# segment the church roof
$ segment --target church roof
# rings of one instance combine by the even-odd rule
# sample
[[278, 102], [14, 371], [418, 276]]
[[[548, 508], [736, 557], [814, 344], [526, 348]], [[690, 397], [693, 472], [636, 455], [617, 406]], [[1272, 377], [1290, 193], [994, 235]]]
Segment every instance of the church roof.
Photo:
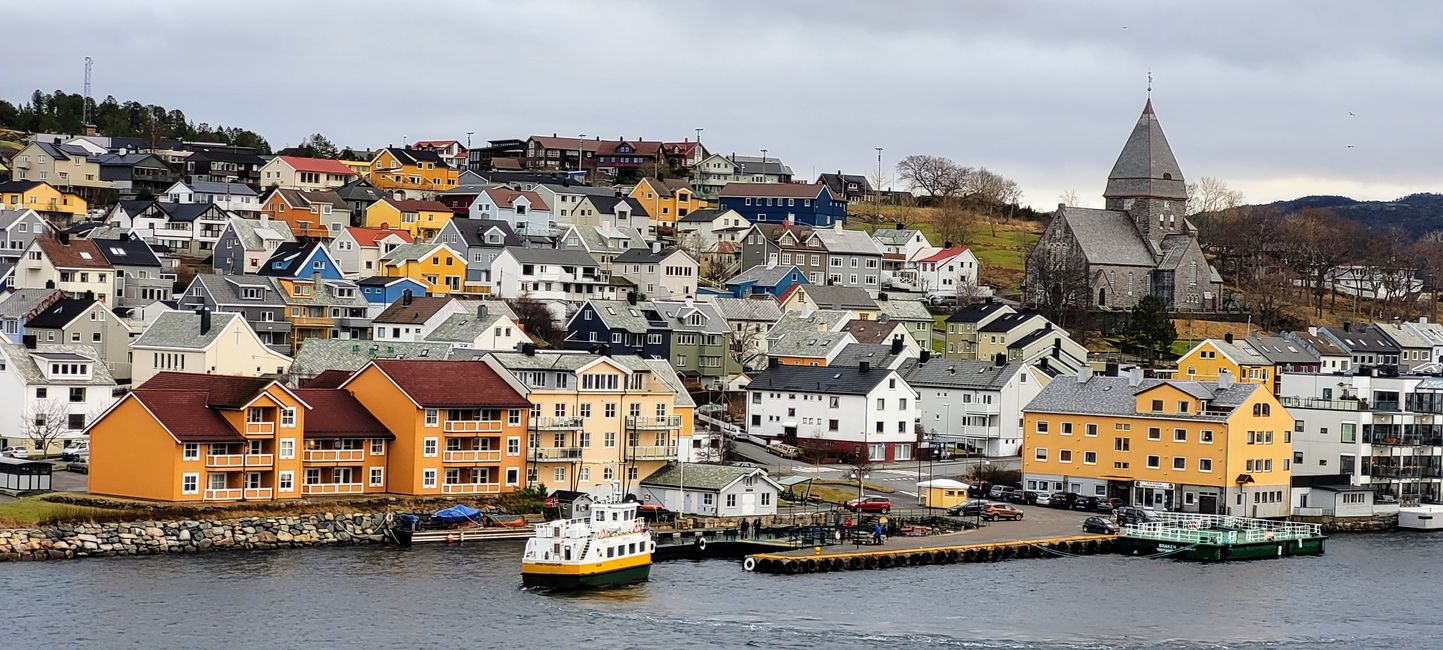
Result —
[[1162, 257], [1158, 264], [1158, 269], [1169, 270], [1176, 270], [1185, 256], [1185, 255], [1194, 238], [1186, 234], [1168, 234], [1158, 243]]
[[1104, 196], [1110, 198], [1149, 197], [1185, 201], [1187, 197], [1183, 176], [1153, 110], [1149, 99], [1110, 173]]
[[1089, 264], [1140, 266], [1153, 267], [1156, 262], [1148, 245], [1139, 234], [1131, 218], [1125, 212], [1073, 207], [1062, 207], [1062, 214]]

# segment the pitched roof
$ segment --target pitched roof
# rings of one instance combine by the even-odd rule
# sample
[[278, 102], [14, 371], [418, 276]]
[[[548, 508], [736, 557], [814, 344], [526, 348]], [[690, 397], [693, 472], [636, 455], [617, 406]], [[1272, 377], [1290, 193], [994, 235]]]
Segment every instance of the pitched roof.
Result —
[[257, 191], [242, 183], [238, 183], [196, 180], [182, 181], [188, 187], [194, 192], [213, 195], [250, 196], [257, 196]]
[[[209, 294], [215, 303], [223, 308], [238, 305], [273, 306], [284, 306], [279, 288], [275, 285], [275, 279], [270, 277], [247, 275], [223, 275], [218, 273], [196, 274], [192, 282], [197, 283]], [[260, 288], [260, 298], [242, 300], [239, 292], [241, 288]]]
[[180, 442], [239, 442], [243, 439], [221, 414], [207, 405], [208, 392], [202, 389], [151, 389], [137, 388], [129, 394], [138, 401]]
[[794, 311], [785, 312], [768, 334], [768, 339], [775, 339], [792, 332], [828, 332], [838, 330], [851, 317], [848, 311], [838, 310], [819, 309], [806, 316]]
[[990, 299], [981, 301], [975, 302], [960, 309], [945, 320], [950, 323], [977, 323], [999, 311], [1012, 309], [1001, 302]]
[[627, 206], [632, 216], [649, 216], [648, 210], [637, 200], [626, 196], [604, 195], [593, 195], [585, 197], [601, 214], [615, 214], [618, 206], [623, 205]]
[[895, 322], [871, 320], [853, 319], [844, 324], [841, 331], [847, 332], [853, 335], [858, 343], [871, 344], [890, 344], [893, 333], [901, 325]]
[[738, 298], [722, 296], [715, 296], [708, 299], [713, 302], [728, 321], [760, 321], [770, 323], [774, 323], [782, 318], [783, 313], [779, 304], [774, 298], [768, 295], [763, 298]]
[[351, 373], [360, 369], [373, 359], [445, 359], [451, 345], [444, 343], [332, 339], [312, 338], [305, 339], [297, 353], [290, 371], [291, 375], [299, 377], [316, 376], [333, 371], [344, 372], [347, 379]]
[[453, 225], [467, 246], [495, 246], [486, 242], [485, 235], [493, 229], [499, 230], [502, 234], [502, 246], [523, 246], [524, 242], [517, 236], [508, 222], [502, 220], [466, 218], [458, 217], [450, 220], [448, 224]]
[[309, 438], [382, 438], [391, 439], [395, 436], [369, 412], [350, 392], [336, 388], [299, 388], [292, 391], [311, 407], [304, 415], [304, 437]]
[[448, 253], [455, 254], [452, 250], [442, 244], [430, 243], [409, 243], [399, 245], [381, 257], [382, 262], [401, 262], [422, 260], [438, 248], [446, 248]]
[[872, 237], [880, 242], [889, 245], [899, 246], [909, 242], [920, 232], [915, 229], [904, 229], [888, 228], [886, 229], [878, 229], [872, 233]]
[[1186, 201], [1187, 193], [1182, 173], [1155, 115], [1149, 98], [1110, 173], [1104, 195], [1109, 198], [1122, 197], [1154, 197]]
[[[313, 377], [305, 380], [301, 383], [301, 388], [338, 388], [348, 380], [353, 373], [348, 371], [331, 369], [322, 371]], [[311, 340], [321, 340], [319, 339], [308, 339]]]
[[1246, 341], [1270, 360], [1275, 363], [1282, 364], [1317, 364], [1321, 359], [1305, 347], [1287, 339], [1275, 336], [1254, 335], [1247, 337]]
[[387, 197], [382, 200], [402, 212], [436, 212], [449, 213], [453, 212], [451, 208], [445, 204], [434, 200], [412, 199], [398, 199]]
[[284, 242], [295, 241], [288, 222], [268, 219], [264, 221], [233, 216], [228, 222], [228, 227], [235, 231], [244, 248], [248, 250], [262, 250], [266, 241]]
[[422, 324], [438, 313], [453, 302], [454, 298], [443, 296], [414, 296], [409, 304], [403, 299], [397, 300], [390, 305], [373, 319], [373, 323], [400, 324]]
[[683, 487], [689, 490], [719, 491], [748, 476], [758, 475], [779, 490], [780, 486], [770, 479], [763, 469], [726, 465], [671, 462], [641, 481], [642, 484], [663, 487]]
[[865, 255], [882, 255], [883, 251], [878, 241], [864, 231], [835, 228], [820, 228], [812, 231], [816, 237], [829, 252]]
[[851, 174], [838, 173], [824, 173], [819, 176], [818, 181], [827, 185], [835, 194], [844, 195], [846, 191], [846, 185], [849, 183], [854, 183], [858, 185], [857, 191], [862, 192], [871, 192], [871, 186], [866, 176]]
[[357, 176], [354, 171], [342, 163], [336, 160], [294, 156], [279, 156], [280, 159], [297, 171], [332, 174], [346, 176]]
[[1018, 312], [1014, 313], [1003, 314], [995, 318], [979, 329], [980, 332], [1003, 333], [1012, 331], [1029, 323], [1036, 318], [1042, 318], [1039, 314], [1032, 312]]
[[649, 329], [666, 327], [654, 304], [650, 301], [643, 300], [634, 305], [625, 300], [594, 300], [587, 301], [596, 315], [608, 329], [620, 329], [634, 333], [646, 333]]
[[0, 319], [13, 319], [26, 318], [37, 310], [42, 309], [53, 301], [63, 299], [64, 294], [57, 289], [49, 288], [26, 288], [14, 290], [0, 299]]
[[1023, 409], [1027, 412], [1047, 412], [1056, 413], [1131, 416], [1139, 415], [1136, 408], [1136, 396], [1165, 384], [1169, 385], [1208, 402], [1207, 411], [1173, 418], [1208, 420], [1222, 420], [1226, 417], [1215, 413], [1229, 412], [1260, 387], [1258, 385], [1235, 382], [1228, 388], [1220, 390], [1215, 383], [1207, 382], [1143, 379], [1137, 387], [1131, 386], [1129, 377], [1092, 376], [1083, 384], [1070, 377], [1061, 377], [1051, 382]]
[[1156, 261], [1148, 245], [1138, 233], [1136, 225], [1128, 214], [1118, 211], [1073, 207], [1061, 207], [1063, 218], [1080, 246], [1084, 255], [1090, 264], [1140, 266], [1153, 267]]
[[730, 210], [715, 208], [706, 208], [693, 211], [684, 216], [680, 217], [677, 221], [684, 223], [696, 223], [713, 221]]
[[241, 315], [235, 313], [213, 312], [211, 316], [212, 322], [210, 330], [202, 335], [200, 331], [201, 318], [199, 314], [187, 311], [168, 311], [160, 314], [131, 344], [133, 348], [171, 348], [195, 350], [204, 350], [216, 341], [220, 334], [230, 323], [233, 319], [243, 319]]
[[389, 152], [398, 160], [403, 164], [416, 164], [422, 162], [429, 162], [434, 163], [441, 167], [449, 169], [450, 167], [446, 160], [437, 152], [433, 150], [387, 147], [385, 151]]
[[883, 300], [879, 298], [877, 302], [881, 312], [880, 320], [884, 318], [893, 321], [924, 321], [931, 322], [933, 318], [926, 305], [919, 300], [901, 299], [889, 297], [889, 299]]
[[96, 242], [86, 239], [69, 238], [69, 244], [62, 244], [58, 239], [46, 237], [34, 239], [34, 242], [55, 267], [62, 268], [90, 268], [107, 269], [112, 267], [98, 248]]
[[333, 190], [336, 194], [346, 201], [370, 204], [383, 198], [387, 195], [376, 188], [363, 178], [356, 178]]
[[283, 242], [273, 252], [270, 258], [265, 261], [257, 271], [257, 275], [277, 277], [309, 277], [304, 266], [307, 261], [317, 254], [329, 254], [319, 252], [324, 250], [324, 244], [314, 241]]
[[677, 191], [685, 189], [689, 191], [692, 189], [688, 179], [680, 178], [660, 179], [653, 177], [644, 177], [641, 182], [648, 183], [661, 198], [668, 198]]
[[524, 263], [569, 265], [574, 266], [590, 267], [599, 266], [595, 259], [585, 251], [579, 250], [507, 247], [504, 253], [509, 254], [519, 262]]
[[854, 343], [844, 347], [829, 363], [828, 367], [858, 367], [861, 362], [866, 361], [875, 369], [894, 368], [907, 360], [915, 358], [916, 353], [909, 348], [904, 347], [899, 353], [893, 355], [890, 345], [861, 343]]
[[87, 344], [40, 344], [34, 351], [0, 337], [0, 343], [10, 361], [10, 368], [16, 372], [26, 384], [44, 384], [57, 382], [47, 377], [39, 364], [51, 359], [60, 360], [84, 360], [92, 363], [92, 372], [89, 379], [74, 378], [62, 380], [58, 383], [114, 387], [116, 383], [111, 374], [107, 365], [98, 356], [95, 348]]
[[1019, 372], [1024, 370], [1024, 364], [1011, 364], [997, 365], [993, 362], [969, 360], [951, 360], [934, 358], [927, 363], [920, 363], [915, 360], [909, 362], [899, 371], [909, 384], [915, 387], [924, 387], [991, 390], [999, 390]]
[[890, 375], [891, 371], [874, 369], [864, 372], [857, 368], [794, 366], [783, 365], [769, 368], [753, 377], [746, 390], [770, 390], [852, 395], [866, 395]]
[[[613, 263], [652, 264], [658, 264], [679, 251], [677, 247], [672, 247], [654, 251], [650, 248], [630, 248], [613, 259]], [[690, 255], [684, 252], [682, 253], [690, 259]]]
[[515, 390], [488, 365], [479, 361], [377, 360], [373, 364], [383, 372], [416, 403], [426, 408], [503, 407], [515, 408], [530, 408], [530, 402]]
[[822, 193], [831, 191], [823, 184], [779, 183], [754, 183], [728, 182], [719, 193], [718, 197], [765, 197], [804, 198], [809, 199], [816, 198]]
[[950, 248], [942, 248], [924, 257], [913, 260], [915, 262], [944, 262], [959, 256], [969, 250], [965, 247], [958, 246], [954, 246]]
[[778, 157], [770, 156], [764, 157], [740, 155], [732, 155], [727, 157], [731, 162], [739, 167], [744, 174], [765, 174], [789, 176], [793, 174], [792, 169], [781, 161]]
[[65, 298], [55, 302], [32, 317], [26, 325], [27, 328], [50, 329], [59, 329], [65, 327], [98, 302], [94, 299], [76, 298]]
[[367, 248], [377, 248], [379, 240], [393, 235], [398, 237], [406, 243], [415, 242], [413, 237], [408, 231], [385, 228], [372, 228], [349, 226], [346, 229], [359, 246]]
[[499, 208], [511, 209], [518, 198], [525, 198], [533, 210], [549, 211], [550, 209], [544, 200], [535, 191], [519, 191], [506, 187], [499, 186], [486, 188], [484, 192]]
[[794, 265], [774, 265], [758, 264], [740, 273], [726, 281], [726, 285], [731, 286], [751, 282], [764, 287], [774, 287], [781, 283], [790, 273], [796, 273], [796, 283], [806, 283], [806, 276]]
[[1347, 330], [1340, 327], [1333, 327], [1319, 328], [1319, 332], [1324, 332], [1343, 348], [1351, 353], [1357, 352], [1396, 353], [1400, 351], [1399, 347], [1386, 337], [1380, 329], [1375, 325], [1371, 327], [1365, 324], [1359, 324]]
[[121, 239], [92, 239], [103, 256], [114, 266], [135, 266], [160, 267], [161, 263], [147, 243], [141, 239], [123, 238]]
[[228, 218], [228, 213], [218, 205], [211, 203], [180, 203], [165, 201], [156, 201], [153, 205], [165, 214], [168, 221], [177, 222], [184, 221], [193, 222], [199, 218], [210, 213], [213, 217]]
[[796, 290], [804, 291], [809, 299], [816, 304], [819, 309], [840, 310], [850, 310], [854, 309], [869, 310], [878, 310], [878, 305], [865, 290], [858, 287], [827, 285], [806, 284], [797, 286]]
[[501, 301], [491, 301], [486, 305], [487, 309], [485, 316], [478, 316], [475, 310], [451, 315], [426, 337], [426, 341], [434, 342], [471, 344], [504, 317], [514, 317], [513, 312]]
[[243, 407], [250, 402], [274, 381], [274, 379], [213, 374], [189, 373], [164, 371], [157, 374], [136, 389], [201, 391], [206, 394], [205, 404], [212, 408], [235, 409]]
[[[729, 325], [715, 304], [708, 302], [689, 300], [653, 300], [652, 302], [666, 327], [678, 332], [697, 332], [715, 334], [723, 334], [730, 331]], [[690, 316], [699, 313], [702, 317], [700, 324], [690, 323]]]
[[773, 357], [827, 357], [840, 348], [857, 342], [854, 336], [847, 332], [791, 332], [771, 341], [768, 347], [768, 354]]
[[1348, 356], [1348, 352], [1327, 337], [1320, 334], [1313, 334], [1307, 331], [1287, 332], [1288, 337], [1293, 338], [1307, 345], [1321, 355], [1330, 356]]

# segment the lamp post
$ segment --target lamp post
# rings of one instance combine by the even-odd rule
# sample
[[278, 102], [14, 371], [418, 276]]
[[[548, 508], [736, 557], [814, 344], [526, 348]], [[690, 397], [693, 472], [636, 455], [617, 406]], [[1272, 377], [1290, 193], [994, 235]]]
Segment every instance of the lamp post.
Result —
[[471, 136], [476, 132], [472, 131], [468, 131], [465, 133], [466, 137], [466, 147], [468, 151], [471, 147]]
[[766, 169], [765, 165], [766, 165], [768, 149], [762, 148], [760, 151], [762, 155], [761, 165], [760, 169], [762, 181], [760, 182], [765, 182]]
[[882, 178], [882, 157], [883, 147], [875, 147], [877, 154], [877, 186], [874, 190], [874, 205], [877, 218], [880, 223], [881, 214], [880, 209], [880, 205]]
[[578, 171], [578, 181], [581, 180], [581, 175], [583, 155], [583, 141], [586, 136], [587, 135], [583, 133], [578, 135], [578, 146], [577, 150], [578, 154], [578, 158], [576, 170]]

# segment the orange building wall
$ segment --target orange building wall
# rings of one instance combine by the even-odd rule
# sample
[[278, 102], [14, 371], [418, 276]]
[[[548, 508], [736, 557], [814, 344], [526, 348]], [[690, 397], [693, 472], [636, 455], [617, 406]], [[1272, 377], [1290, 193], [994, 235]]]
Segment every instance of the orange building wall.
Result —
[[128, 396], [90, 430], [91, 458], [91, 472], [88, 477], [90, 493], [160, 500], [200, 500], [200, 494], [181, 496], [180, 476], [184, 471], [201, 473], [200, 482], [204, 481], [204, 461], [180, 463], [181, 447], [136, 399]]

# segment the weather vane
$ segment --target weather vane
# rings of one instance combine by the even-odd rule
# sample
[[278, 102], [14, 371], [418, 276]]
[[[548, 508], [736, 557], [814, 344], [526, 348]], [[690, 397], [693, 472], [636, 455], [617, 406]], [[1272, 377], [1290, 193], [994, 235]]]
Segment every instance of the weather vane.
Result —
[[1152, 87], [1152, 73], [1149, 67], [1147, 74], [1147, 88], [1146, 88], [1149, 99], [1150, 98], [1150, 94]]

